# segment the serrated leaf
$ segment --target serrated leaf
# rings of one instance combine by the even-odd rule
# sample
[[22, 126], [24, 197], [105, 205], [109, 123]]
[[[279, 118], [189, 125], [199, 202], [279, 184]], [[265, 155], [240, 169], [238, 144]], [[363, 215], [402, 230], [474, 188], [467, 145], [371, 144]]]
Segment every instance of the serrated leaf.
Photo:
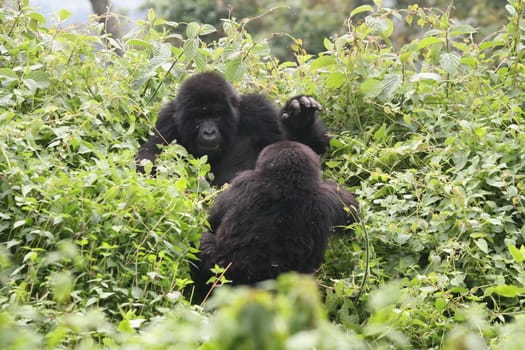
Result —
[[152, 51], [153, 57], [149, 60], [150, 64], [154, 66], [158, 66], [163, 64], [170, 60], [171, 52], [171, 45], [163, 43], [155, 45]]
[[329, 39], [325, 37], [323, 41], [324, 47], [329, 51], [330, 51], [334, 50], [335, 46], [333, 42]]
[[489, 288], [487, 290], [485, 294], [490, 295], [494, 294], [495, 293], [501, 296], [510, 298], [518, 296], [522, 293], [518, 287], [513, 285], [497, 285], [497, 286]]
[[381, 98], [386, 99], [390, 99], [395, 93], [398, 89], [402, 82], [402, 75], [397, 73], [392, 73], [394, 74], [386, 74], [383, 80], [383, 89], [380, 95]]
[[18, 76], [17, 75], [12, 69], [8, 68], [0, 68], [0, 80], [4, 81], [8, 83], [13, 82], [11, 81], [16, 81], [18, 80]]
[[506, 184], [505, 182], [500, 180], [500, 179], [494, 177], [490, 177], [485, 180], [487, 184], [493, 187], [500, 188], [504, 187]]
[[442, 38], [432, 37], [427, 37], [418, 42], [417, 49], [420, 50], [434, 44], [442, 43], [443, 41], [443, 39]]
[[326, 80], [326, 83], [327, 87], [332, 88], [338, 88], [343, 85], [343, 84], [346, 80], [346, 78], [344, 74], [340, 72], [336, 71], [334, 71], [329, 74]]
[[45, 24], [46, 22], [45, 16], [41, 14], [36, 12], [33, 12], [28, 15], [28, 16], [33, 19], [40, 23], [41, 24]]
[[152, 46], [152, 44], [144, 40], [143, 40], [135, 38], [131, 39], [126, 42], [127, 46], [142, 47], [147, 48], [151, 48]]
[[50, 82], [49, 78], [47, 74], [41, 71], [31, 71], [25, 78], [25, 79], [29, 79], [35, 82], [37, 88], [39, 88], [43, 89], [49, 87], [50, 83]]
[[477, 32], [477, 30], [471, 26], [467, 24], [462, 24], [453, 27], [450, 32], [450, 36], [454, 36], [466, 34], [472, 34]]
[[385, 37], [389, 37], [393, 32], [394, 27], [393, 23], [389, 18], [385, 18], [367, 17], [366, 22], [370, 27], [374, 33], [381, 35]]
[[185, 178], [179, 178], [175, 183], [175, 187], [179, 192], [183, 192], [187, 189], [188, 185], [188, 180]]
[[525, 249], [522, 245], [521, 249], [519, 249], [515, 246], [513, 244], [509, 244], [508, 248], [513, 258], [517, 263], [522, 263], [524, 260], [525, 262]]
[[147, 18], [149, 22], [153, 22], [155, 18], [155, 10], [152, 8], [151, 7], [148, 11], [147, 16]]
[[199, 24], [195, 22], [192, 22], [188, 24], [186, 28], [186, 36], [189, 38], [194, 38], [198, 36], [200, 28], [200, 26]]
[[477, 240], [476, 239], [475, 243], [477, 246], [483, 253], [488, 254], [489, 251], [487, 242], [485, 239], [481, 238]]
[[13, 225], [13, 229], [15, 229], [26, 224], [26, 220], [20, 220], [16, 221]]
[[199, 71], [204, 71], [206, 67], [206, 63], [207, 63], [204, 55], [198, 50], [197, 50], [193, 58], [193, 60], [196, 66]]
[[328, 66], [337, 64], [336, 63], [336, 59], [334, 56], [330, 55], [324, 55], [326, 56], [321, 56], [312, 61], [310, 65], [312, 69], [317, 69]]
[[350, 18], [358, 14], [365, 12], [371, 12], [373, 11], [373, 7], [370, 5], [362, 5], [358, 7], [351, 11], [350, 16]]
[[202, 36], [203, 36], [216, 32], [217, 30], [214, 26], [207, 24], [205, 24], [201, 26], [199, 30], [199, 35]]
[[512, 5], [508, 4], [504, 6], [506, 7], [505, 8], [509, 14], [513, 17], [517, 17], [518, 15], [517, 11], [516, 10]]
[[447, 73], [452, 74], [456, 73], [458, 67], [460, 63], [460, 56], [453, 52], [451, 53], [442, 53], [440, 57], [440, 63], [442, 67]]
[[198, 48], [198, 45], [197, 40], [193, 39], [189, 39], [185, 41], [183, 48], [184, 55], [185, 55], [187, 59], [192, 60], [196, 53]]
[[377, 97], [382, 92], [383, 88], [383, 83], [380, 81], [376, 79], [370, 79], [363, 82], [360, 86], [360, 90], [366, 97], [373, 98]]
[[65, 9], [60, 9], [58, 13], [58, 14], [60, 21], [64, 21], [72, 16], [72, 13], [69, 11]]
[[240, 80], [243, 76], [246, 71], [247, 68], [245, 63], [239, 58], [235, 58], [229, 61], [228, 61], [226, 65], [225, 76], [228, 81], [234, 82]]
[[441, 81], [441, 77], [439, 74], [435, 73], [419, 73], [414, 75], [413, 75], [410, 80], [412, 82], [414, 82], [426, 80], [430, 80], [434, 81], [439, 82]]

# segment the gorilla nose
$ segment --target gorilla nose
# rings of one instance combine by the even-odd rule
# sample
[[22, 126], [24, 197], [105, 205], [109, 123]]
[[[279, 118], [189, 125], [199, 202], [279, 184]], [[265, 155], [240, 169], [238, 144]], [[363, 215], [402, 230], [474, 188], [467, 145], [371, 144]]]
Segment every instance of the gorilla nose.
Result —
[[216, 139], [217, 135], [217, 133], [215, 129], [203, 129], [202, 132], [202, 136], [204, 140], [210, 141]]

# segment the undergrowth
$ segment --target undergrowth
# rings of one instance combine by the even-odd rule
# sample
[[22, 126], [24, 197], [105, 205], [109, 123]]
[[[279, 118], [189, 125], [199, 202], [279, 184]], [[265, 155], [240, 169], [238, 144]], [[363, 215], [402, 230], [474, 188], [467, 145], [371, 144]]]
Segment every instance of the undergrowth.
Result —
[[[84, 28], [65, 28], [63, 22], [71, 14], [60, 10], [57, 23], [49, 23], [22, 0], [18, 9], [0, 8], [0, 347], [4, 349], [42, 348], [317, 349], [377, 348], [520, 349], [525, 339], [525, 227], [525, 85], [523, 0], [507, 0], [507, 25], [487, 38], [477, 36], [477, 29], [453, 19], [453, 7], [446, 12], [414, 6], [401, 10], [365, 5], [351, 11], [344, 36], [324, 40], [325, 52], [313, 57], [296, 42], [294, 62], [282, 62], [271, 56], [267, 41], [255, 41], [241, 22], [224, 21], [224, 36], [210, 43], [202, 39], [216, 30], [211, 25], [170, 23], [156, 17], [152, 10], [120, 43], [104, 39], [101, 25], [94, 23]], [[315, 277], [286, 275], [257, 289], [221, 287], [204, 306], [192, 306], [189, 267], [195, 257], [195, 246], [206, 227], [206, 211], [217, 190], [209, 186], [209, 166], [205, 159], [195, 159], [177, 144], [168, 146], [159, 159], [157, 178], [136, 173], [133, 155], [153, 124], [161, 104], [175, 96], [179, 83], [194, 72], [206, 70], [219, 70], [242, 92], [258, 91], [281, 103], [298, 92], [314, 95], [324, 105], [323, 117], [332, 132], [331, 150], [324, 158], [324, 175], [355, 191], [361, 206], [361, 222], [346, 233], [332, 235], [324, 266]], [[398, 20], [421, 32], [421, 37], [400, 47], [390, 42]], [[169, 27], [185, 26], [182, 46], [172, 46]], [[106, 43], [123, 46], [126, 55], [118, 57]]]

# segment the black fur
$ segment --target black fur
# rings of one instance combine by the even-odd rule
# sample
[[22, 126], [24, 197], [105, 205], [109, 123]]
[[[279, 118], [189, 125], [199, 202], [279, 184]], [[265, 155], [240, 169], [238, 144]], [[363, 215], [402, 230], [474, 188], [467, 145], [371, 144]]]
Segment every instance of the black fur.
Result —
[[258, 157], [255, 169], [244, 171], [234, 178], [230, 187], [219, 195], [210, 210], [209, 221], [212, 233], [206, 233], [202, 236], [200, 246], [200, 261], [192, 270], [192, 277], [195, 282], [195, 294], [197, 300], [205, 295], [209, 287], [205, 282], [211, 277], [209, 269], [216, 264], [225, 268], [231, 263], [225, 275], [234, 284], [253, 284], [263, 280], [276, 278], [280, 273], [291, 271], [309, 274], [314, 272], [322, 264], [328, 236], [335, 225], [349, 224], [355, 221], [358, 205], [352, 194], [332, 183], [322, 181], [319, 158], [309, 147], [297, 142], [283, 141], [267, 146]]
[[270, 101], [260, 94], [250, 94], [239, 96], [232, 86], [217, 73], [207, 72], [195, 75], [184, 82], [176, 98], [164, 106], [160, 113], [153, 133], [141, 147], [136, 158], [138, 170], [144, 171], [140, 161], [147, 159], [153, 162], [160, 151], [158, 145], [166, 145], [175, 140], [196, 157], [207, 155], [214, 176], [214, 184], [221, 185], [231, 180], [239, 171], [253, 169], [258, 155], [265, 146], [281, 140], [294, 140], [307, 144], [318, 154], [322, 154], [328, 146], [329, 139], [324, 124], [316, 115], [316, 111], [320, 109], [320, 105], [309, 96], [297, 96], [288, 101], [280, 112]]

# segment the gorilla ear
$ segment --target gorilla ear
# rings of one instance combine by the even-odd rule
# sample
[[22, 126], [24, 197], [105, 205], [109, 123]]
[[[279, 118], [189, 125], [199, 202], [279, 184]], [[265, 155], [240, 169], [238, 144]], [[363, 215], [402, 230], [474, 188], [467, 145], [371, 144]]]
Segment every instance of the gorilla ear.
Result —
[[235, 93], [230, 97], [230, 102], [232, 106], [236, 109], [238, 109], [240, 105], [240, 100], [239, 96]]

